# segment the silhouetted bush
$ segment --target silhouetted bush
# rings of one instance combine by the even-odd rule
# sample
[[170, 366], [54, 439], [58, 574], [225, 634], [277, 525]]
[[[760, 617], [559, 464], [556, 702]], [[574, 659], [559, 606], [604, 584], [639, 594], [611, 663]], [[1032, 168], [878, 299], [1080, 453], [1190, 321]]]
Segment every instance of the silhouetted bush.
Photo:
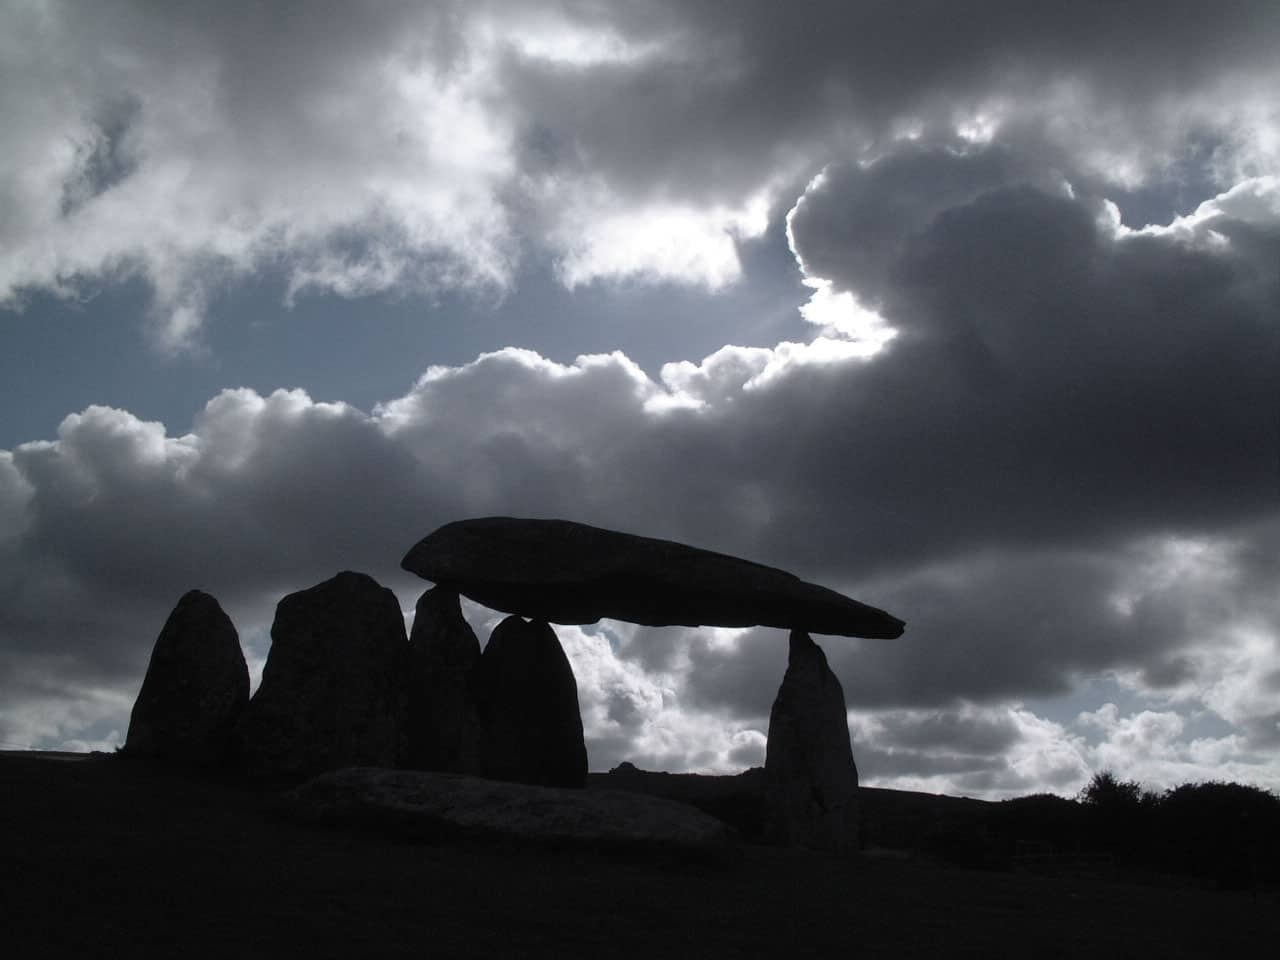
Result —
[[1221, 889], [1248, 889], [1260, 884], [1280, 884], [1280, 798], [1255, 786], [1217, 782], [1182, 785], [1162, 793], [1147, 792], [1137, 781], [1121, 779], [1110, 771], [1102, 771], [1072, 800], [1050, 794], [1038, 794], [977, 807], [964, 818], [936, 822], [919, 849], [937, 860], [961, 866], [994, 869], [1014, 868], [1046, 871], [1112, 869], [1152, 870], [1185, 876]]
[[1226, 889], [1250, 888], [1256, 884], [1280, 882], [1280, 798], [1258, 787], [1235, 783], [1213, 782], [1181, 785], [1159, 794], [1144, 791], [1137, 782], [1121, 780], [1108, 770], [1096, 774], [1078, 798], [1088, 818], [1086, 845], [1108, 851], [1134, 864], [1193, 877]]
[[1237, 889], [1251, 886], [1258, 882], [1277, 882], [1280, 874], [1280, 798], [1260, 788], [1235, 783], [1207, 782], [1180, 786], [1166, 792], [1160, 799], [1155, 818], [1161, 842], [1155, 860], [1162, 868], [1193, 875], [1225, 888]]
[[1110, 771], [1104, 770], [1097, 773], [1080, 793], [1079, 800], [1088, 817], [1088, 834], [1086, 841], [1089, 846], [1128, 859], [1144, 857], [1156, 843], [1152, 813], [1160, 802], [1157, 795], [1143, 790], [1139, 782], [1122, 780]]
[[1082, 789], [1079, 800], [1090, 808], [1112, 812], [1126, 812], [1135, 811], [1142, 806], [1143, 792], [1140, 784], [1135, 781], [1122, 781], [1109, 770], [1104, 770], [1095, 774], [1091, 781]]

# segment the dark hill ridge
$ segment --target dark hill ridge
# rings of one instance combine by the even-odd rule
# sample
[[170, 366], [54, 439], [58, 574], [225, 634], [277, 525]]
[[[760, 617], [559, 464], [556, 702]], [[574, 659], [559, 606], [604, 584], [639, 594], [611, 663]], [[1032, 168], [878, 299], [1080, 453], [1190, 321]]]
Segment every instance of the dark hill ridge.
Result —
[[[970, 830], [1001, 804], [969, 798], [860, 786], [854, 828], [859, 831], [862, 848], [881, 847], [905, 850], [922, 850], [937, 836]], [[684, 802], [733, 825], [750, 842], [764, 838], [764, 819], [765, 769], [753, 768], [735, 775], [680, 774], [642, 770], [625, 762], [609, 772], [588, 774], [588, 788], [627, 790]]]
[[376, 835], [302, 826], [267, 815], [269, 796], [258, 787], [159, 773], [116, 757], [2, 753], [0, 757], [0, 829], [4, 830], [6, 870], [0, 871], [0, 900], [6, 907], [5, 945], [10, 955], [25, 957], [144, 956], [224, 957], [237, 955], [551, 957], [606, 954], [612, 957], [695, 956], [836, 956], [855, 950], [868, 956], [1131, 957], [1269, 956], [1280, 933], [1280, 899], [1273, 890], [1229, 895], [1186, 887], [1134, 884], [1117, 877], [974, 871], [939, 865], [927, 859], [853, 858], [752, 846], [733, 862], [640, 859], [570, 850], [432, 842], [391, 842]]
[[583, 624], [609, 618], [651, 626], [770, 626], [822, 634], [875, 638], [896, 638], [903, 632], [903, 620], [776, 568], [671, 541], [633, 535], [564, 520], [487, 517], [447, 523], [416, 544], [402, 560], [401, 567], [432, 582], [446, 586], [492, 609], [553, 623]]

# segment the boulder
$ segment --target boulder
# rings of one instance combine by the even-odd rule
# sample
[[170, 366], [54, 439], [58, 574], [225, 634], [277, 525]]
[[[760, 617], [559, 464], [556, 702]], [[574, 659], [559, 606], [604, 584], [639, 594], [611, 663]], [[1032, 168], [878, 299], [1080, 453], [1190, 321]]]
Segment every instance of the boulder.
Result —
[[774, 843], [840, 851], [857, 845], [857, 776], [851, 749], [843, 690], [838, 679], [830, 669], [823, 650], [803, 631], [791, 632], [788, 666], [771, 710], [765, 764], [766, 834]]
[[473, 689], [476, 669], [481, 659], [481, 648], [473, 631], [462, 615], [457, 593], [443, 587], [435, 587], [425, 592], [417, 601], [415, 618], [409, 641], [408, 729], [406, 765], [421, 770], [474, 773], [479, 771], [479, 723]]
[[515, 615], [505, 619], [493, 632], [481, 658], [475, 679], [482, 734], [483, 773], [491, 779], [547, 786], [581, 788], [586, 781], [587, 759], [575, 679], [569, 662], [552, 628], [546, 622], [529, 622]]
[[358, 768], [329, 772], [292, 790], [281, 803], [280, 812], [314, 823], [363, 827], [412, 840], [497, 838], [538, 843], [661, 852], [727, 851], [736, 847], [737, 835], [725, 824], [689, 806], [662, 798], [611, 790], [571, 790], [492, 781], [462, 775], [398, 770]]
[[567, 521], [494, 517], [451, 522], [415, 544], [402, 561], [403, 568], [493, 609], [555, 623], [582, 624], [610, 618], [646, 625], [711, 625], [737, 627], [762, 625], [849, 636], [892, 638], [900, 635], [905, 624], [887, 613], [775, 568], [673, 542], [631, 535]]
[[730, 775], [692, 774], [642, 770], [627, 760], [605, 773], [589, 773], [588, 788], [620, 790], [661, 797], [689, 805], [732, 826], [746, 842], [761, 842], [765, 840], [763, 806], [764, 771], [761, 766]]
[[243, 759], [252, 770], [290, 776], [309, 775], [346, 766], [365, 764], [393, 766], [400, 762], [405, 721], [405, 679], [408, 651], [403, 619], [396, 596], [367, 575], [347, 571], [311, 588], [291, 594], [279, 602], [271, 631], [272, 641], [260, 687], [249, 704], [238, 732]]
[[141, 689], [133, 708], [124, 750], [126, 754], [174, 764], [204, 766], [219, 764], [225, 759], [234, 729], [249, 699], [249, 676], [235, 627], [212, 595], [193, 589], [182, 596], [167, 619], [155, 643]]

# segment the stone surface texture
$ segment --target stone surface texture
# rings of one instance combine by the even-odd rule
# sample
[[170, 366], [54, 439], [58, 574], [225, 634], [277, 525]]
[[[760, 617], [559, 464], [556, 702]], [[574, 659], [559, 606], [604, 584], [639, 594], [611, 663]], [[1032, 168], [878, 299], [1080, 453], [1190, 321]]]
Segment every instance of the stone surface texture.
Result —
[[271, 632], [272, 642], [259, 689], [250, 702], [238, 733], [243, 759], [252, 770], [294, 776], [361, 764], [393, 766], [400, 762], [405, 721], [408, 648], [403, 619], [396, 596], [367, 575], [346, 571], [316, 586], [287, 596], [279, 602]]
[[477, 699], [482, 728], [483, 774], [492, 779], [547, 786], [583, 787], [587, 771], [587, 759], [575, 679], [570, 664], [552, 628], [545, 622], [527, 622], [516, 615], [504, 619], [494, 630], [483, 653], [476, 674]]
[[327, 773], [292, 790], [284, 802], [286, 811], [309, 821], [366, 826], [414, 839], [494, 836], [528, 841], [646, 849], [707, 850], [733, 848], [737, 835], [724, 823], [693, 808], [671, 800], [620, 791], [561, 789], [493, 781], [453, 774], [362, 768], [353, 768]]
[[406, 765], [415, 769], [476, 774], [480, 769], [480, 731], [474, 687], [482, 650], [475, 634], [462, 615], [457, 593], [443, 587], [435, 587], [425, 592], [417, 601], [415, 618], [409, 641], [408, 731]]
[[403, 568], [437, 584], [444, 585], [492, 609], [556, 623], [579, 624], [610, 618], [651, 626], [682, 625], [750, 626], [762, 625], [836, 635], [888, 638], [900, 636], [904, 623], [884, 612], [775, 568], [673, 542], [620, 533], [570, 521], [492, 517], [451, 522], [415, 544], [402, 561]]
[[225, 758], [235, 726], [249, 699], [249, 675], [234, 625], [213, 596], [194, 589], [182, 596], [166, 621], [156, 641], [138, 698], [133, 707], [124, 753], [168, 763], [199, 766], [220, 764]]
[[765, 765], [765, 800], [766, 834], [771, 841], [784, 845], [833, 850], [846, 850], [856, 845], [858, 777], [851, 750], [843, 691], [821, 648], [803, 631], [791, 632], [788, 666], [771, 711]]

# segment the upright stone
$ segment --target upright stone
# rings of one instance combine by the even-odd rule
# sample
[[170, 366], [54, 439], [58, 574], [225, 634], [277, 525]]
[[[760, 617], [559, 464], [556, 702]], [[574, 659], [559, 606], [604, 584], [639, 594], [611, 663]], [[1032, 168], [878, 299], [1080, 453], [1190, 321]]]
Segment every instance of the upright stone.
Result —
[[417, 601], [415, 618], [409, 641], [409, 666], [407, 766], [423, 770], [464, 773], [479, 773], [479, 722], [474, 693], [475, 673], [482, 656], [479, 641], [461, 613], [458, 593], [442, 587], [435, 587], [425, 592]]
[[476, 678], [482, 728], [483, 773], [488, 778], [543, 786], [584, 787], [587, 770], [587, 759], [574, 675], [568, 660], [552, 628], [543, 621], [529, 622], [511, 615], [494, 630], [482, 656]]
[[179, 765], [204, 766], [218, 765], [225, 759], [233, 731], [249, 699], [249, 676], [235, 627], [212, 595], [194, 589], [182, 596], [166, 621], [156, 641], [140, 692], [134, 706], [124, 749], [127, 754]]
[[823, 651], [804, 631], [791, 631], [788, 666], [771, 711], [765, 762], [765, 798], [768, 836], [776, 843], [837, 851], [857, 845], [857, 776], [848, 733], [844, 695], [838, 679], [830, 669]]
[[246, 764], [259, 771], [293, 775], [313, 774], [349, 765], [394, 766], [401, 760], [405, 710], [404, 679], [408, 653], [403, 620], [395, 595], [367, 575], [347, 571], [311, 588], [286, 596], [278, 605], [271, 632], [272, 642], [260, 687], [250, 703], [238, 734]]

